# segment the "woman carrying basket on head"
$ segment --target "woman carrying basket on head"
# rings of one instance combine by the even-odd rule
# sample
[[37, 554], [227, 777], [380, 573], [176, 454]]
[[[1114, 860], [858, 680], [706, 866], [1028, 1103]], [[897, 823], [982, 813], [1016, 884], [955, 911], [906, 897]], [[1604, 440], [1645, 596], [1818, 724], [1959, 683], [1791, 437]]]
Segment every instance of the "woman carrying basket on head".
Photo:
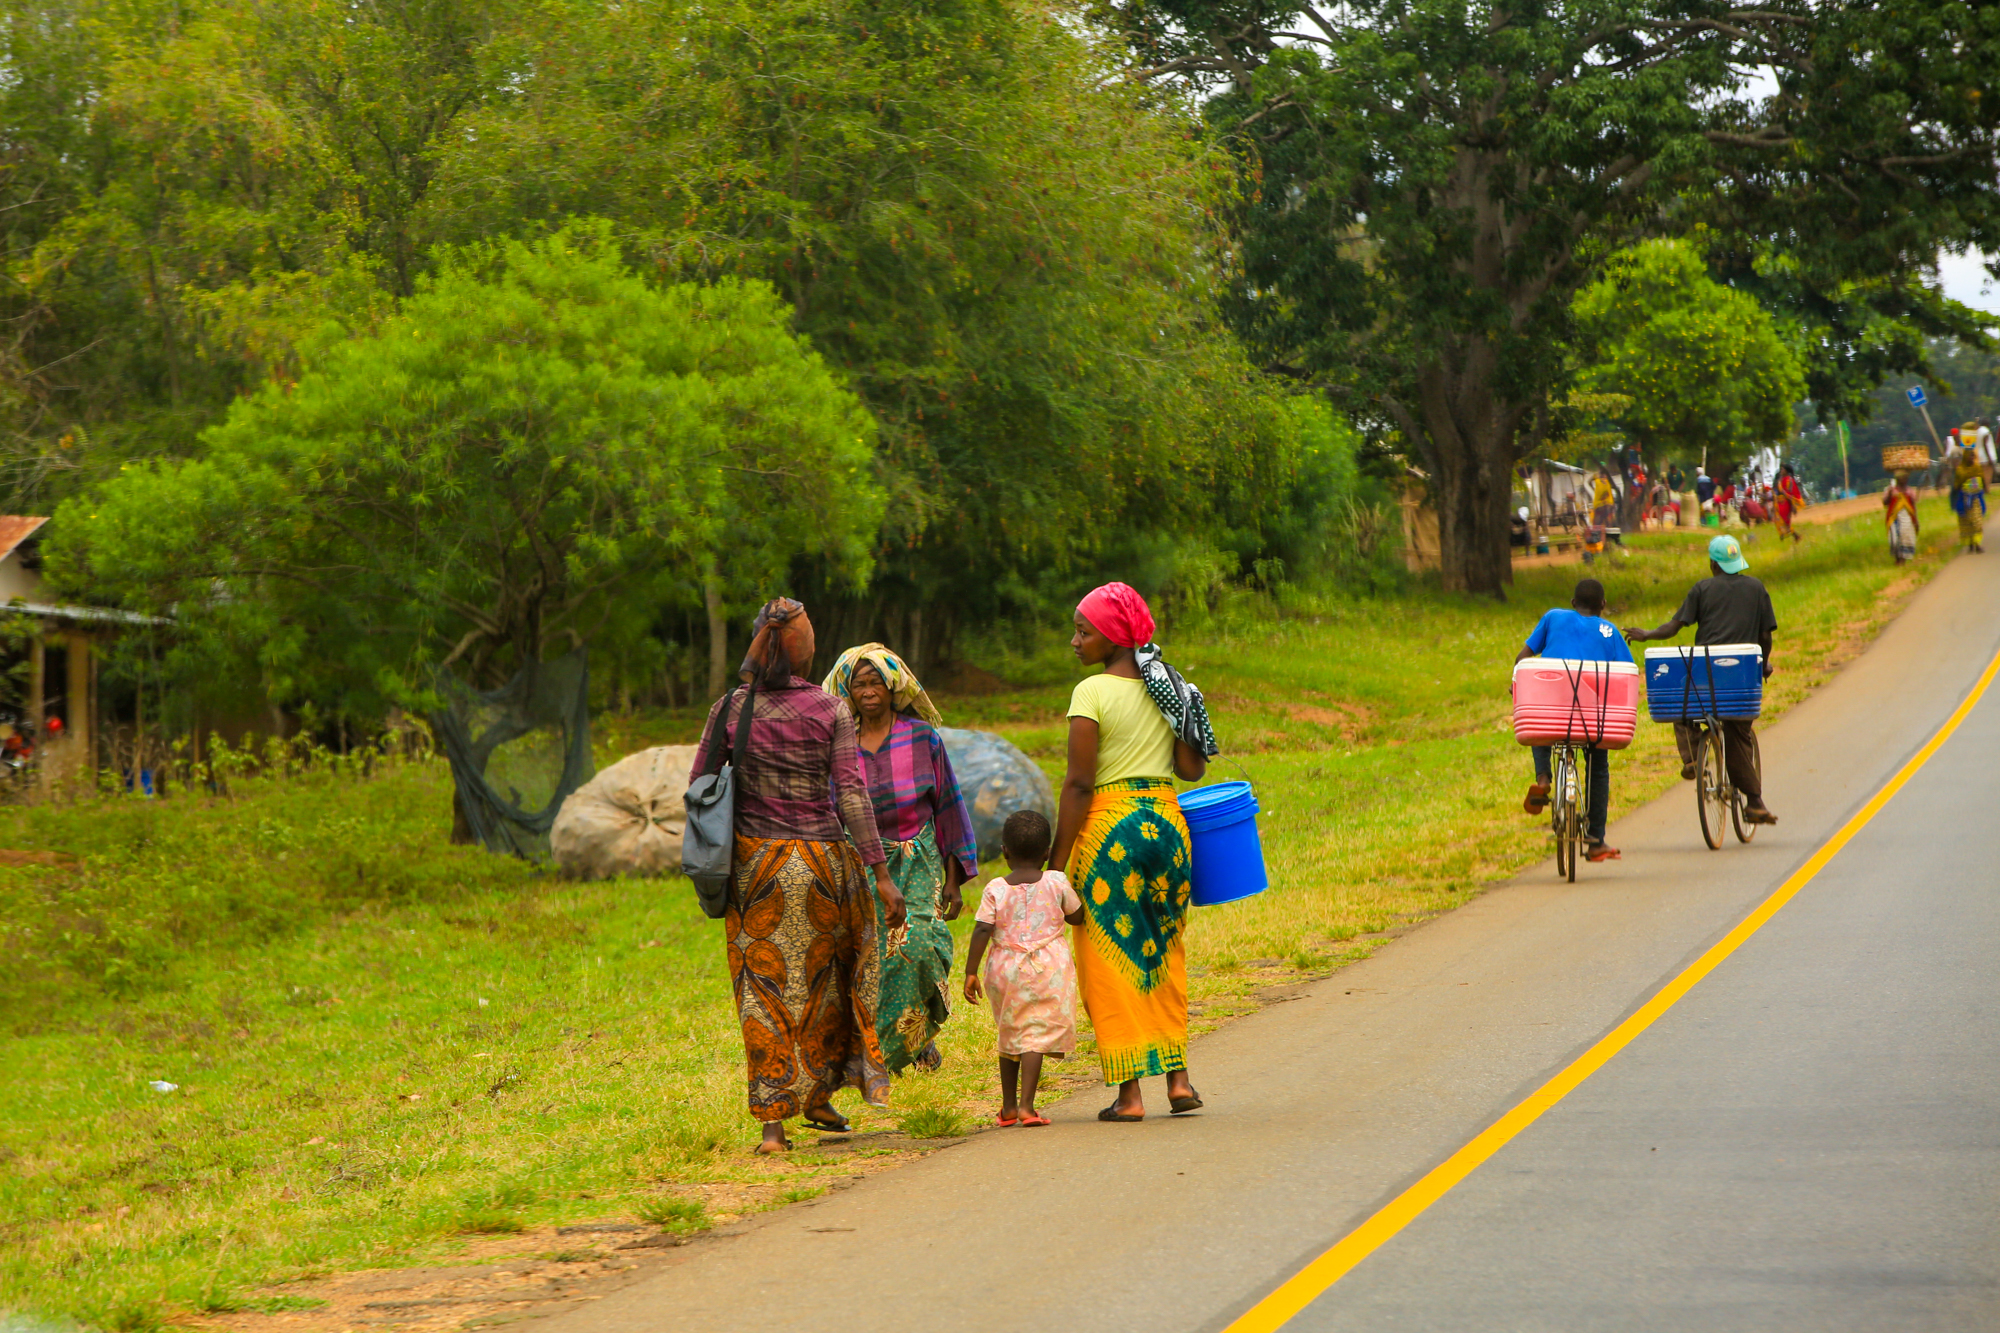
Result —
[[855, 715], [863, 768], [891, 878], [897, 883], [907, 907], [907, 928], [899, 935], [877, 921], [876, 948], [863, 960], [862, 993], [872, 998], [882, 1054], [892, 1074], [912, 1065], [932, 1070], [942, 1063], [933, 1039], [949, 1012], [946, 989], [952, 969], [953, 937], [947, 924], [962, 911], [960, 886], [979, 869], [973, 826], [939, 732], [941, 717], [908, 662], [878, 642], [847, 649], [824, 680], [822, 688], [845, 701]]
[[1164, 663], [1153, 640], [1154, 620], [1142, 596], [1126, 584], [1111, 582], [1086, 595], [1074, 614], [1073, 650], [1085, 666], [1103, 665], [1106, 670], [1077, 684], [1070, 703], [1067, 760], [1051, 867], [1064, 871], [1084, 903], [1084, 922], [1075, 928], [1075, 963], [1084, 1004], [1092, 1021], [1105, 1083], [1119, 1085], [1116, 1100], [1098, 1114], [1102, 1121], [1136, 1122], [1144, 1118], [1139, 1079], [1165, 1074], [1172, 1113], [1192, 1111], [1203, 1105], [1186, 1072], [1187, 1006], [1184, 924], [1192, 886], [1188, 831], [1173, 789], [1173, 780], [1199, 781], [1217, 749], [1201, 694]]

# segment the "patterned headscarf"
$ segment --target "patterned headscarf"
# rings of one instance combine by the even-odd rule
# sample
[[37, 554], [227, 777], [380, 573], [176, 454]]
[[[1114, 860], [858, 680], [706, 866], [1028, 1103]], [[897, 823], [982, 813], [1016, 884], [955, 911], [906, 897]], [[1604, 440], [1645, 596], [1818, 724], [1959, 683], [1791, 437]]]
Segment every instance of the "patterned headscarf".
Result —
[[754, 622], [749, 650], [739, 669], [739, 676], [746, 684], [754, 680], [763, 688], [780, 688], [791, 676], [804, 674], [810, 667], [815, 648], [814, 630], [803, 606], [796, 600], [780, 597], [766, 603]]
[[1085, 596], [1076, 608], [1092, 626], [1115, 644], [1136, 649], [1151, 642], [1155, 632], [1154, 619], [1142, 595], [1124, 582], [1112, 582], [1101, 586]]
[[888, 689], [892, 707], [899, 712], [915, 711], [934, 726], [943, 726], [943, 720], [915, 673], [905, 661], [881, 644], [872, 642], [845, 650], [823, 682], [822, 689], [847, 701], [852, 709], [851, 683], [854, 670], [863, 662], [870, 664], [880, 673]]

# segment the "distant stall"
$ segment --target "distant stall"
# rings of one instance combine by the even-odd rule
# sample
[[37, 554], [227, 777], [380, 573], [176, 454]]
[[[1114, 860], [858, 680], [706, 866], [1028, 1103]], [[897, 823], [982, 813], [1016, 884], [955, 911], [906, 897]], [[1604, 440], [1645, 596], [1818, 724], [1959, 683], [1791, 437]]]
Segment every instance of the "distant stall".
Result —
[[27, 684], [18, 708], [0, 712], [0, 733], [16, 743], [25, 738], [38, 753], [37, 769], [43, 790], [97, 774], [106, 720], [99, 691], [97, 646], [107, 639], [135, 627], [167, 624], [166, 620], [114, 609], [44, 602], [39, 544], [49, 520], [45, 517], [0, 515], [0, 613], [27, 619]]

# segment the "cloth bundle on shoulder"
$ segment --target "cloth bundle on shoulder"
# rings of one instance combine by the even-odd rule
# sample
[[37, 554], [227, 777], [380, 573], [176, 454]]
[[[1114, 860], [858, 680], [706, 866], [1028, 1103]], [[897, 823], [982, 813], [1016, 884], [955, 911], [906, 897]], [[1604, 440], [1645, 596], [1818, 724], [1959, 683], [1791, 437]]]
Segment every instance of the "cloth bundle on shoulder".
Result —
[[565, 800], [550, 832], [551, 851], [561, 872], [568, 877], [591, 880], [621, 877], [660, 877], [680, 871], [685, 817], [684, 796], [696, 747], [678, 745], [650, 748], [625, 757], [604, 770]]

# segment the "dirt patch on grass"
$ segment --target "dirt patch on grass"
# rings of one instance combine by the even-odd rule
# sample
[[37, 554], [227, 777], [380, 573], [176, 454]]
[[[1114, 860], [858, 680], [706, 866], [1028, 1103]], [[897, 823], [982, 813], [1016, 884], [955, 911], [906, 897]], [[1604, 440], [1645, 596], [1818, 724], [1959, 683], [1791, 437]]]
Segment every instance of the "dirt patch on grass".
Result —
[[80, 859], [74, 855], [53, 851], [0, 849], [0, 867], [22, 868], [27, 867], [44, 867], [67, 868], [81, 864]]
[[659, 1197], [701, 1204], [703, 1222], [689, 1226], [657, 1226], [635, 1215], [648, 1209], [504, 1234], [464, 1236], [420, 1266], [308, 1275], [230, 1302], [237, 1308], [186, 1313], [174, 1319], [177, 1326], [243, 1333], [343, 1333], [364, 1329], [443, 1330], [482, 1326], [547, 1315], [590, 1302], [769, 1222], [774, 1211], [810, 1201], [963, 1140], [914, 1141], [893, 1133], [859, 1133], [801, 1143], [791, 1158], [753, 1160], [739, 1179], [694, 1183], [660, 1181]]

